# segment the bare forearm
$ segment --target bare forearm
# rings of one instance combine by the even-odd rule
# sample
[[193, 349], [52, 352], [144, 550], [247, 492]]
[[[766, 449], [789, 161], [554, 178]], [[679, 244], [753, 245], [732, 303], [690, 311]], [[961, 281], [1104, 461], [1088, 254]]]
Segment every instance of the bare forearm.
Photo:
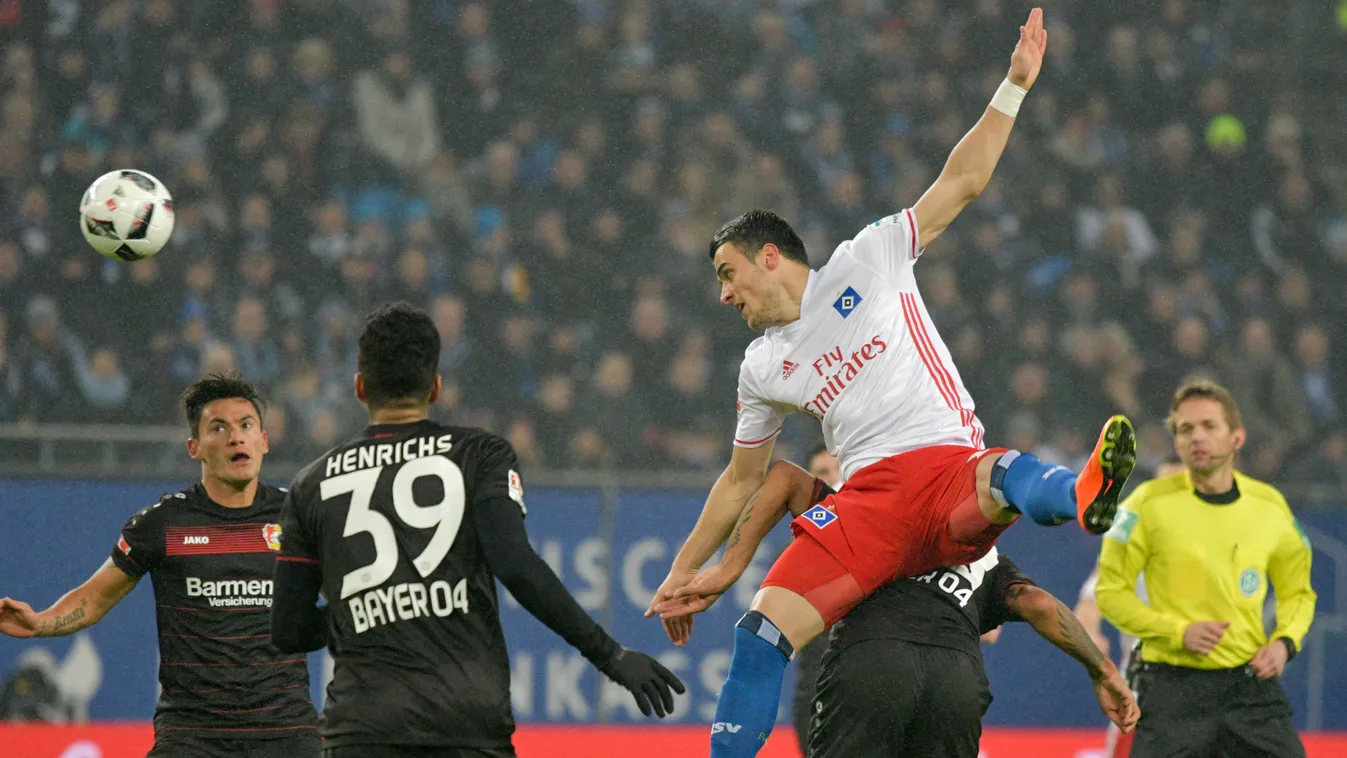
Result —
[[37, 614], [33, 630], [34, 636], [62, 636], [75, 633], [98, 622], [135, 587], [139, 579], [128, 575], [115, 566], [109, 558], [89, 580], [67, 593], [49, 608]]
[[747, 566], [764, 538], [780, 521], [787, 513], [789, 501], [778, 488], [769, 487], [770, 482], [752, 495], [742, 511], [736, 524], [728, 540], [723, 562], [731, 565]]
[[681, 570], [699, 570], [730, 536], [753, 493], [757, 490], [763, 479], [761, 475], [754, 478], [737, 477], [728, 470], [718, 478], [711, 491], [696, 525], [675, 559], [674, 568]]
[[68, 593], [49, 608], [39, 613], [35, 635], [40, 637], [63, 636], [75, 633], [96, 623], [100, 620], [106, 611], [99, 612], [97, 603], [91, 603], [87, 593], [78, 588]]
[[1082, 599], [1076, 606], [1073, 612], [1075, 616], [1086, 630], [1092, 634], [1096, 635], [1101, 632], [1101, 617], [1098, 610], [1097, 604], [1092, 600]]
[[1008, 592], [1022, 600], [1018, 605], [1012, 604], [1012, 608], [1043, 638], [1082, 664], [1093, 679], [1098, 679], [1107, 674], [1112, 665], [1105, 654], [1094, 644], [1089, 633], [1067, 607], [1053, 596], [1038, 588], [1025, 585], [1010, 588]]
[[1015, 119], [989, 106], [974, 127], [963, 137], [950, 154], [942, 172], [943, 176], [959, 182], [970, 198], [976, 196], [986, 187], [1007, 144]]

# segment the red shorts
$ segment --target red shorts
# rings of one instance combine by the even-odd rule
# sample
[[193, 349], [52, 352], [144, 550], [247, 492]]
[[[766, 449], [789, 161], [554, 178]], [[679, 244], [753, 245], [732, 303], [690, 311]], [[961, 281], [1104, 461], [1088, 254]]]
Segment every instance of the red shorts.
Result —
[[985, 556], [1008, 525], [991, 523], [977, 506], [976, 469], [983, 456], [1005, 452], [1004, 448], [982, 449], [959, 446], [937, 446], [916, 450], [881, 460], [856, 472], [841, 490], [819, 504], [830, 513], [808, 511], [791, 522], [795, 538], [773, 565], [761, 586], [780, 586], [807, 598], [830, 627], [866, 596], [895, 579], [919, 575], [941, 567], [966, 564]]

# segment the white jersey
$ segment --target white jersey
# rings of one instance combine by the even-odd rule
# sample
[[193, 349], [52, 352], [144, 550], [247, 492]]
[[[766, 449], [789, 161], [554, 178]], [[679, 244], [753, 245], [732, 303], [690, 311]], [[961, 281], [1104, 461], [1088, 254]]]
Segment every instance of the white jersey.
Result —
[[798, 321], [770, 329], [747, 348], [739, 376], [736, 446], [757, 447], [775, 438], [786, 415], [800, 410], [820, 420], [827, 449], [837, 457], [845, 480], [867, 465], [897, 454], [937, 445], [959, 445], [982, 449], [984, 429], [974, 413], [974, 404], [925, 308], [914, 277], [914, 265], [920, 254], [915, 216], [910, 210], [877, 221], [837, 248], [826, 266], [810, 273]]

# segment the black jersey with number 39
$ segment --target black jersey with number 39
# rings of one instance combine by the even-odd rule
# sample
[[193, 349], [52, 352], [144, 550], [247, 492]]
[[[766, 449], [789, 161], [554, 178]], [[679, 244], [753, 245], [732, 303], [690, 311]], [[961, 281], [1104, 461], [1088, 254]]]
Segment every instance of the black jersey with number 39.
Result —
[[482, 430], [425, 422], [375, 426], [311, 464], [295, 478], [283, 509], [282, 557], [321, 564], [323, 594], [330, 606], [330, 647], [336, 663], [320, 729], [328, 748], [364, 744], [481, 748], [508, 747], [514, 726], [510, 708], [508, 656], [499, 619], [495, 581], [482, 555], [475, 504], [490, 498], [509, 497], [524, 508], [518, 461], [509, 443]]

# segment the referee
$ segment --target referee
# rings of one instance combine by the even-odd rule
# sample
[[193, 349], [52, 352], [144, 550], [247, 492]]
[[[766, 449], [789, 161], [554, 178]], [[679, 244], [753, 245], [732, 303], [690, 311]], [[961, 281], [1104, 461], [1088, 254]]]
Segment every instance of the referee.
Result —
[[[1245, 757], [1306, 755], [1292, 722], [1290, 705], [1277, 679], [1297, 652], [1313, 618], [1316, 596], [1310, 585], [1311, 547], [1281, 494], [1271, 486], [1238, 473], [1234, 464], [1246, 437], [1237, 404], [1226, 388], [1198, 379], [1182, 386], [1175, 394], [1167, 424], [1186, 472], [1144, 483], [1124, 503], [1101, 548], [1097, 601], [1101, 614], [1123, 632], [1141, 638], [1140, 668], [1135, 683], [1142, 712], [1130, 758], [1221, 755]], [[1263, 627], [1263, 608], [1269, 582], [1275, 587], [1277, 627], [1270, 640]], [[1138, 598], [1135, 581], [1143, 570], [1149, 606]]]

